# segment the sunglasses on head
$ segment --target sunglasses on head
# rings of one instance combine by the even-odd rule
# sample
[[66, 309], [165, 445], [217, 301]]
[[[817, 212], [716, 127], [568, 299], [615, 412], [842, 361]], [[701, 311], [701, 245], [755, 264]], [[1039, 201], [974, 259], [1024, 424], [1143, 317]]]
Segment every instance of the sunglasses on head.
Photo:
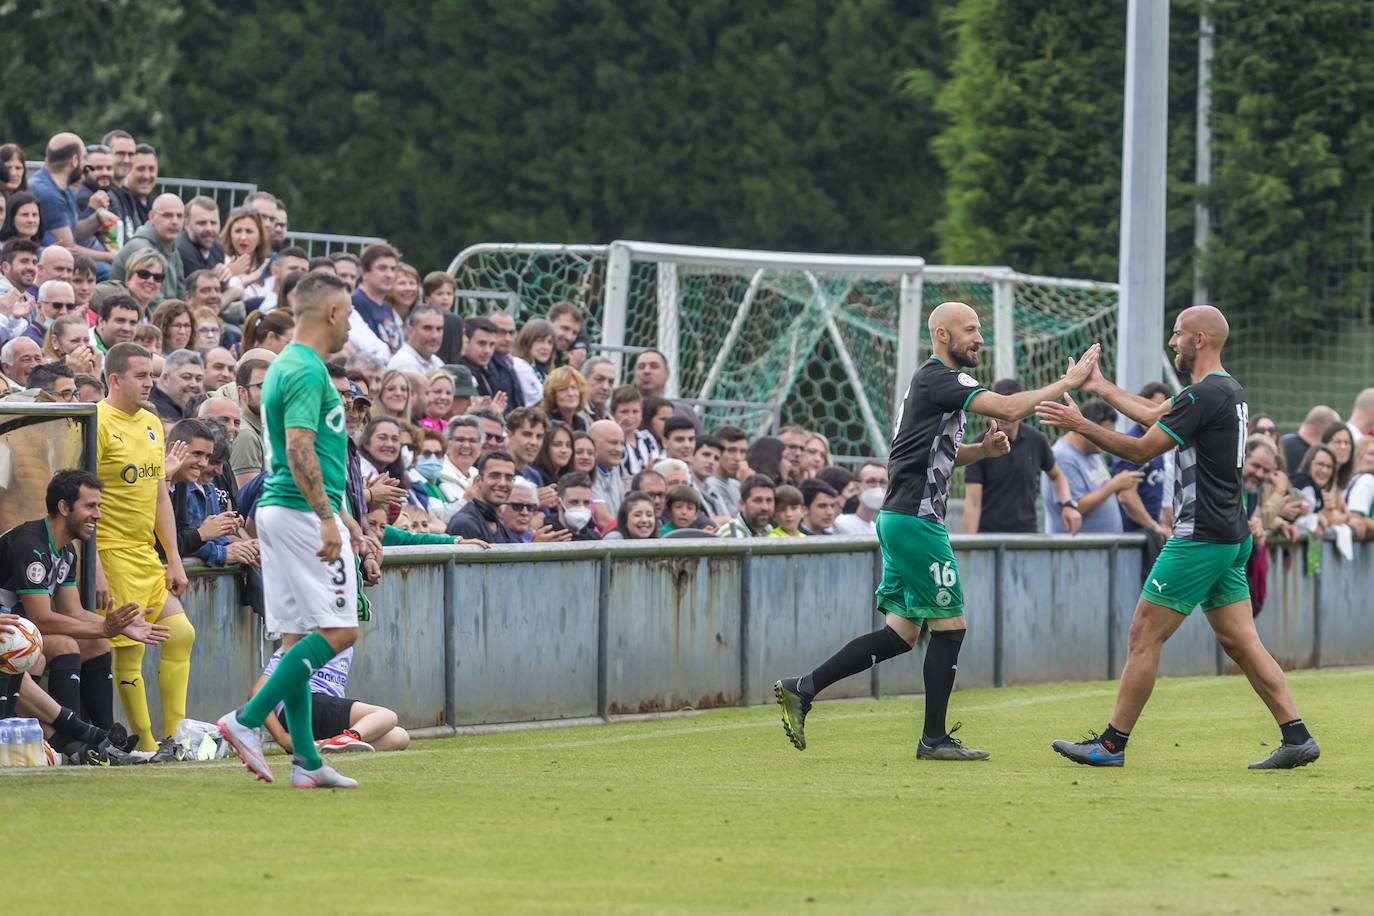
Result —
[[112, 151], [110, 146], [103, 144], [88, 144], [86, 147], [86, 153], [111, 153]]
[[165, 277], [165, 273], [155, 273], [151, 271], [143, 269], [134, 271], [134, 275], [138, 278], [144, 280], [154, 280], [161, 283]]

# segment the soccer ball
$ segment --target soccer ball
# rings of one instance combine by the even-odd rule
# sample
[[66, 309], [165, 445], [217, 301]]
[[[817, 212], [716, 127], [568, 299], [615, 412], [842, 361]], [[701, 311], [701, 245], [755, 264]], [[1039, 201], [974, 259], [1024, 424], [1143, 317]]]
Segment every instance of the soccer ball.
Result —
[[0, 635], [0, 673], [13, 675], [25, 673], [38, 661], [43, 649], [43, 640], [41, 634], [31, 622], [24, 618], [19, 618], [13, 624], [14, 632]]

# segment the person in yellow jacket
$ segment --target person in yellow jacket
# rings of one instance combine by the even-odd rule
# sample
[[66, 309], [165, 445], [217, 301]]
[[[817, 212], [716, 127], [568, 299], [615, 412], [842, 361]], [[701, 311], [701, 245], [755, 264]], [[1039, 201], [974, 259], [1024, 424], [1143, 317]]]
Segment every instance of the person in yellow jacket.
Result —
[[[137, 607], [151, 609], [147, 619], [167, 627], [171, 635], [162, 645], [158, 670], [163, 716], [163, 738], [169, 738], [185, 715], [191, 651], [196, 633], [179, 599], [188, 582], [177, 547], [175, 520], [167, 479], [172, 475], [166, 464], [179, 461], [180, 449], [166, 454], [162, 421], [143, 407], [153, 386], [153, 355], [135, 343], [112, 345], [104, 361], [109, 395], [97, 405], [97, 475], [104, 485], [102, 517], [97, 526], [97, 604], [103, 608], [135, 603]], [[154, 739], [142, 672], [144, 645], [121, 636], [113, 639], [115, 685], [132, 732], [138, 734], [140, 751], [155, 751], [153, 762], [176, 759], [176, 743]], [[155, 545], [161, 543], [165, 565]]]

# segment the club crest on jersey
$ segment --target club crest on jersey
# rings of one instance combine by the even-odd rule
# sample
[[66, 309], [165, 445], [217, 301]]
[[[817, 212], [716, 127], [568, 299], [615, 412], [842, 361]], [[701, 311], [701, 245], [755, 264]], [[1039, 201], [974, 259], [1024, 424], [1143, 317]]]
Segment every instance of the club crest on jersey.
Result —
[[957, 381], [962, 385], [966, 387], [975, 387], [979, 384], [976, 379], [966, 373], [960, 372], [957, 377]]
[[43, 582], [46, 574], [46, 569], [41, 562], [35, 561], [26, 566], [26, 577], [31, 584], [39, 584]]
[[953, 597], [949, 590], [942, 588], [937, 592], [936, 599], [937, 606], [946, 607], [952, 603]]
[[156, 434], [151, 426], [146, 429], [148, 437], [152, 442], [156, 442], [157, 438]]

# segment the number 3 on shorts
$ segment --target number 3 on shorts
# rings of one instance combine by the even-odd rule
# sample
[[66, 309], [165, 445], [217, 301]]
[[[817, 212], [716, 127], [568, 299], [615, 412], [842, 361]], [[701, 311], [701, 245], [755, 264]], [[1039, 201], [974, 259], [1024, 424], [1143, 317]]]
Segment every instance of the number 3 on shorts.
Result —
[[942, 564], [938, 561], [931, 563], [927, 570], [931, 573], [935, 586], [950, 588], [954, 587], [957, 582], [957, 572], [952, 563], [947, 561]]

